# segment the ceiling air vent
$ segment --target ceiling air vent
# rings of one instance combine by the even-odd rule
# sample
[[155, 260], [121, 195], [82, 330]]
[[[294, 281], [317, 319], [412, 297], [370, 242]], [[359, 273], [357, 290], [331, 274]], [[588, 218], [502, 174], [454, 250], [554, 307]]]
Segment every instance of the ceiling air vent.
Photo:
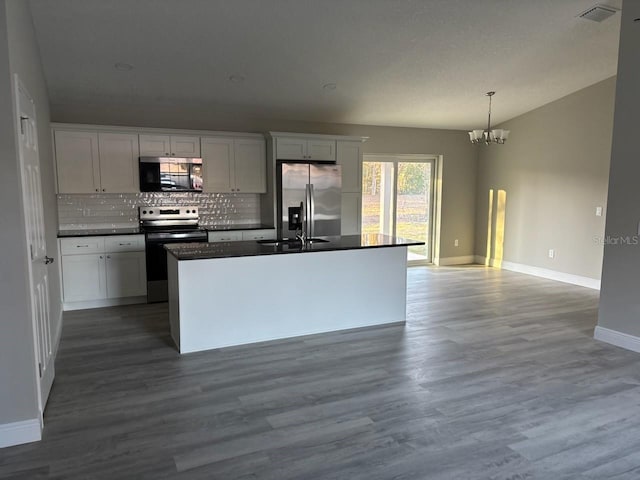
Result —
[[578, 17], [598, 22], [601, 22], [610, 17], [614, 15], [618, 12], [617, 8], [606, 5], [597, 4], [578, 15]]

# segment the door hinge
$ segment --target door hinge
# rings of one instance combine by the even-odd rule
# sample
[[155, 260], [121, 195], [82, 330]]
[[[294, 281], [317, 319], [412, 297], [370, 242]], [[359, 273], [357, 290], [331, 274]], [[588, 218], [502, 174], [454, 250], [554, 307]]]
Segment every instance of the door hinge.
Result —
[[24, 127], [24, 121], [29, 119], [29, 117], [24, 116], [20, 116], [20, 121], [21, 135], [23, 135], [25, 134]]
[[39, 377], [42, 378], [42, 363], [39, 362], [38, 364], [39, 370]]

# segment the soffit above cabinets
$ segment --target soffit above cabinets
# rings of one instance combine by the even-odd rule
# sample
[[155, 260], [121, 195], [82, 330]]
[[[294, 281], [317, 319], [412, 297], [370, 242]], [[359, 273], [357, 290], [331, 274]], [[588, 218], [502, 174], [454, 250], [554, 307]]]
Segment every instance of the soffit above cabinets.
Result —
[[[492, 115], [495, 125], [616, 74], [620, 17], [619, 13], [599, 24], [576, 17], [594, 4], [594, 0], [441, 0], [396, 2], [387, 0], [274, 0], [266, 1], [140, 0], [125, 2], [118, 0], [30, 0], [52, 107], [67, 106], [119, 107], [126, 111], [161, 109], [210, 112], [230, 116], [338, 123], [468, 129], [484, 123], [487, 108], [481, 97], [488, 90], [498, 91], [499, 99]], [[620, 9], [622, 0], [605, 0], [601, 3]]]

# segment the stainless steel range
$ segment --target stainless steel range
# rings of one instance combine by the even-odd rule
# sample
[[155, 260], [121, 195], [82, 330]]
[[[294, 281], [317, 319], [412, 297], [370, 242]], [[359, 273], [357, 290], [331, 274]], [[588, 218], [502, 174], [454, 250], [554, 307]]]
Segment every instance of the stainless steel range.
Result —
[[140, 225], [145, 234], [147, 287], [147, 299], [148, 303], [168, 301], [167, 283], [167, 255], [164, 245], [170, 243], [182, 243], [207, 242], [207, 232], [199, 227], [198, 206], [163, 206], [161, 207], [139, 207], [139, 213]]

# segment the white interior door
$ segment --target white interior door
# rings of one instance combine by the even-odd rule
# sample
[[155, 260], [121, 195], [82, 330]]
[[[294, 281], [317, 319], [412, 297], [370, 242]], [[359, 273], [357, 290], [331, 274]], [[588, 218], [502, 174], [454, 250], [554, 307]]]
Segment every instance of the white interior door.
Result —
[[36, 373], [39, 380], [38, 384], [40, 411], [42, 416], [55, 375], [52, 348], [49, 307], [48, 266], [53, 260], [46, 255], [46, 248], [40, 171], [35, 106], [30, 96], [16, 76], [15, 80], [16, 88], [18, 116], [17, 120], [19, 132], [19, 151], [21, 167], [24, 212], [29, 259], [30, 289], [34, 332]]

